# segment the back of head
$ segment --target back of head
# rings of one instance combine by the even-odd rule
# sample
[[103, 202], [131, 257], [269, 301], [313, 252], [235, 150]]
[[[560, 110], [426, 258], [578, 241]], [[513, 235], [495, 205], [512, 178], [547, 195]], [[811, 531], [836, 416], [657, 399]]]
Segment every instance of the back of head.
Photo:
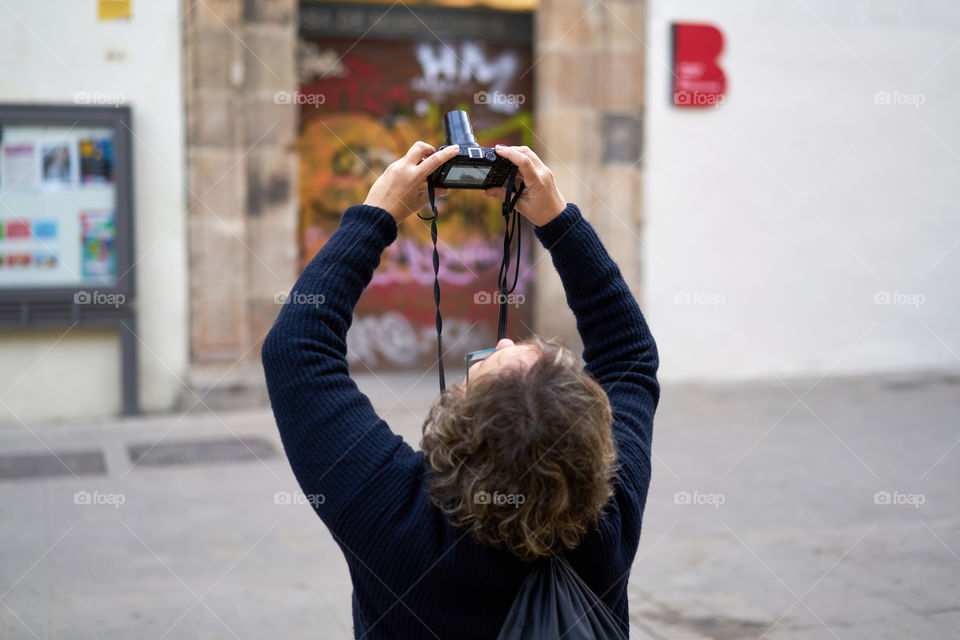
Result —
[[579, 365], [574, 355], [556, 343], [536, 338], [531, 342], [541, 353], [530, 367], [510, 369], [472, 379], [469, 384], [448, 388], [434, 404], [424, 424], [421, 447], [428, 465], [428, 484], [432, 499], [454, 526], [470, 526], [478, 542], [507, 550], [526, 562], [576, 547], [591, 527], [596, 526], [601, 510], [611, 496], [616, 457], [612, 436], [610, 403], [604, 391]]

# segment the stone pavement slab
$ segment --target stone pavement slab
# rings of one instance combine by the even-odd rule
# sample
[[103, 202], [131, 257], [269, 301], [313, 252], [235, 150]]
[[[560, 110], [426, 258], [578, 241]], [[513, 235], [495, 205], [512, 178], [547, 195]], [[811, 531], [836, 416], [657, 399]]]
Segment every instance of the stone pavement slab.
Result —
[[[909, 376], [665, 386], [655, 429], [654, 470], [641, 543], [630, 579], [632, 638], [664, 639], [957, 638], [960, 627], [960, 463], [960, 378], [945, 375]], [[57, 425], [14, 423], [0, 427], [0, 456], [101, 451], [106, 472], [0, 479], [0, 638], [351, 638], [350, 581], [340, 550], [298, 492], [268, 409], [248, 409]], [[358, 383], [393, 429], [417, 447], [423, 417], [438, 392], [435, 375], [395, 373], [357, 376]], [[133, 465], [129, 446], [223, 440], [256, 442], [246, 460], [194, 460], [189, 464]]]

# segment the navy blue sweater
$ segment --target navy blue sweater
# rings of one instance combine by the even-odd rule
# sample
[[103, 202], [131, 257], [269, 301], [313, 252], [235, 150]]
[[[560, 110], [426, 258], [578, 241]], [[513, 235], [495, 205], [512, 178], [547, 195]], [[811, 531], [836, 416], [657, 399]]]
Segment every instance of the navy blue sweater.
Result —
[[[424, 456], [394, 434], [350, 378], [346, 356], [346, 335], [356, 303], [378, 265], [384, 249], [398, 236], [395, 220], [381, 208], [362, 205], [345, 210], [339, 228], [306, 267], [263, 344], [262, 357], [272, 407], [288, 460], [302, 489], [344, 553], [354, 587], [352, 603], [356, 637], [387, 638], [494, 639], [530, 567], [507, 552], [477, 544], [466, 528], [453, 528], [427, 497]], [[613, 408], [613, 428], [620, 466], [614, 493], [597, 530], [588, 534], [579, 547], [564, 554], [586, 583], [609, 605], [627, 633], [628, 629], [627, 579], [638, 545], [650, 477], [650, 453], [653, 417], [659, 398], [657, 348], [638, 305], [595, 232], [575, 205], [569, 204], [559, 216], [534, 232], [550, 253], [583, 341], [585, 367], [607, 392]]]

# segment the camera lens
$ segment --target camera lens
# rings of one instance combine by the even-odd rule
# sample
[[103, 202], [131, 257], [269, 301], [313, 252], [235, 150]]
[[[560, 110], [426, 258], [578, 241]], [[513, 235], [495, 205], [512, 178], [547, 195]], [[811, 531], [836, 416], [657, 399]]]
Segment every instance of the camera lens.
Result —
[[458, 145], [462, 146], [473, 145], [477, 145], [467, 113], [461, 110], [454, 110], [446, 113], [444, 117], [444, 132], [447, 145]]

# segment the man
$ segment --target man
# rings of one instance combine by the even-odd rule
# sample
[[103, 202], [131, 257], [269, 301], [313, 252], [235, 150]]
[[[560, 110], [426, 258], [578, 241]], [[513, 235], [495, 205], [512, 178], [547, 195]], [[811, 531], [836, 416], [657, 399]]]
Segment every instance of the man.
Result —
[[[527, 147], [496, 147], [497, 153], [516, 164], [525, 186], [516, 209], [529, 220], [560, 275], [584, 345], [584, 368], [561, 346], [538, 339], [519, 344], [503, 339], [485, 358], [470, 365], [466, 381], [441, 393], [425, 422], [421, 452], [415, 452], [381, 420], [348, 375], [346, 335], [355, 305], [386, 248], [397, 236], [397, 225], [427, 203], [426, 177], [458, 152], [455, 146], [438, 151], [419, 141], [375, 181], [364, 204], [346, 209], [339, 228], [294, 285], [298, 300], [311, 293], [324, 304], [285, 304], [263, 346], [262, 356], [272, 405], [287, 456], [300, 485], [345, 555], [354, 587], [352, 603], [356, 638], [495, 638], [522, 583], [536, 559], [562, 553], [585, 582], [607, 604], [628, 634], [627, 580], [638, 545], [649, 480], [653, 416], [659, 399], [657, 348], [638, 305], [590, 224], [560, 195], [549, 168]], [[502, 199], [500, 188], [484, 193]]]

